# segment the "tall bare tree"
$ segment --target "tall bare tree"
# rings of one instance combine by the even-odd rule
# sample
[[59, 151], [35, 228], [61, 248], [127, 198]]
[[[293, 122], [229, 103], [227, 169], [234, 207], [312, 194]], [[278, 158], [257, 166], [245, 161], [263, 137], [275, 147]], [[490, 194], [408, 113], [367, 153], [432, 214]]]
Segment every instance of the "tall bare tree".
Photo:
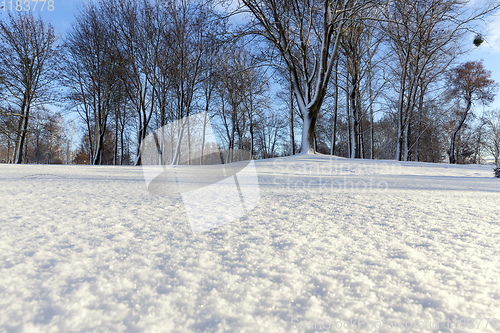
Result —
[[109, 42], [114, 38], [113, 32], [106, 24], [106, 17], [100, 8], [93, 4], [90, 4], [79, 13], [72, 28], [68, 33], [65, 40], [64, 73], [63, 84], [69, 89], [67, 98], [73, 108], [80, 114], [86, 125], [91, 154], [90, 163], [94, 165], [102, 164], [104, 140], [108, 124], [108, 117], [111, 112], [111, 106], [114, 100], [114, 95], [121, 94], [120, 90], [119, 73], [120, 69], [117, 57]]
[[4, 117], [12, 117], [16, 124], [13, 133], [9, 133], [10, 137], [14, 143], [13, 155], [11, 161], [18, 164], [23, 162], [23, 147], [25, 146], [31, 110], [35, 105], [44, 103], [50, 100], [50, 86], [54, 79], [55, 60], [57, 53], [55, 46], [56, 36], [52, 26], [44, 22], [41, 18], [35, 19], [31, 12], [20, 12], [14, 15], [9, 14], [7, 18], [0, 21], [0, 83], [3, 101], [2, 113]]
[[[341, 40], [341, 52], [349, 82], [347, 92], [349, 101], [347, 111], [350, 125], [349, 130], [349, 135], [351, 151], [350, 156], [354, 158], [365, 158], [365, 145], [368, 135], [365, 139], [365, 125], [368, 125], [368, 112], [373, 119], [373, 105], [374, 101], [373, 82], [373, 74], [376, 63], [373, 59], [382, 39], [374, 36], [378, 31], [372, 21], [370, 22], [362, 22], [361, 17], [366, 16], [375, 17], [379, 15], [375, 11], [370, 14], [362, 12], [357, 15], [360, 15], [359, 20], [354, 21], [346, 30]], [[373, 130], [372, 121], [370, 121], [371, 132]], [[372, 135], [369, 140], [372, 141]]]
[[252, 20], [247, 27], [247, 33], [260, 35], [271, 44], [273, 48], [280, 56], [290, 74], [296, 101], [303, 118], [302, 153], [314, 151], [315, 128], [319, 113], [325, 97], [338, 50], [341, 36], [345, 30], [355, 19], [355, 14], [368, 6], [373, 5], [374, 1], [342, 0], [313, 0], [304, 2], [299, 0], [282, 1], [266, 0], [240, 0], [245, 11], [252, 15]]
[[163, 6], [160, 2], [124, 0], [124, 1], [113, 0], [111, 1], [101, 1], [101, 8], [106, 12], [109, 22], [109, 29], [113, 30], [115, 37], [111, 42], [117, 53], [118, 61], [121, 67], [121, 82], [136, 112], [137, 126], [137, 144], [135, 165], [141, 165], [141, 143], [147, 135], [148, 126], [155, 111], [158, 79], [159, 64], [162, 57], [164, 31], [168, 22]]
[[[212, 89], [210, 85], [211, 75], [203, 71], [209, 72], [211, 68], [207, 67], [211, 53], [215, 52], [214, 38], [215, 34], [219, 29], [211, 17], [210, 8], [195, 1], [176, 0], [170, 2], [165, 6], [170, 22], [168, 28], [170, 39], [170, 77], [172, 88], [172, 96], [175, 104], [173, 117], [181, 125], [178, 129], [178, 138], [174, 156], [174, 163], [179, 164], [182, 144], [187, 144], [188, 149], [184, 152], [191, 155], [191, 139], [189, 125], [181, 119], [192, 115], [195, 104], [195, 100], [205, 98], [205, 110], [210, 102]], [[189, 142], [182, 143], [183, 136]], [[188, 155], [187, 162], [192, 159]], [[187, 128], [187, 133], [181, 134]]]

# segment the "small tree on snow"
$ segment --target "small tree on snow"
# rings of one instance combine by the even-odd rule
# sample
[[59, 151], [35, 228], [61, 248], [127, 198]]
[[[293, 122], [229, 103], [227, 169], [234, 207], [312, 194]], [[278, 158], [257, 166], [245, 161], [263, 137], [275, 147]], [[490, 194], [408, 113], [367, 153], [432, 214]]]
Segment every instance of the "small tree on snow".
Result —
[[495, 165], [494, 168], [495, 177], [498, 178], [500, 178], [500, 167], [499, 165]]
[[450, 73], [449, 79], [450, 87], [450, 96], [463, 104], [457, 112], [458, 120], [454, 129], [450, 136], [451, 140], [449, 156], [451, 165], [456, 163], [455, 152], [455, 143], [457, 135], [466, 121], [475, 101], [479, 101], [485, 105], [491, 103], [495, 96], [494, 91], [498, 86], [491, 78], [491, 71], [484, 69], [482, 62], [471, 61], [463, 64], [453, 69]]

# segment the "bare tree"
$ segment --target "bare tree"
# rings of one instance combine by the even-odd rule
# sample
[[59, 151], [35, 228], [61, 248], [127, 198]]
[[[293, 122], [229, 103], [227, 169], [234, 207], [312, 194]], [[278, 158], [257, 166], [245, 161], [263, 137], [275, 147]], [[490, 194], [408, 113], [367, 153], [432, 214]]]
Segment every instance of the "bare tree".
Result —
[[[219, 29], [211, 17], [210, 8], [194, 1], [177, 0], [169, 2], [166, 8], [171, 23], [169, 27], [171, 61], [170, 65], [171, 69], [169, 74], [171, 80], [173, 100], [175, 105], [173, 119], [180, 120], [177, 137], [173, 163], [178, 164], [180, 160], [182, 138], [187, 137], [187, 155], [191, 154], [191, 138], [189, 125], [182, 120], [192, 114], [196, 99], [205, 97], [205, 109], [207, 108], [212, 96], [213, 88], [207, 80], [212, 80], [211, 75], [203, 72], [211, 69], [207, 66], [213, 61], [208, 53], [215, 53], [214, 36]], [[188, 155], [187, 162], [192, 159]], [[182, 134], [185, 129], [188, 133]]]
[[500, 109], [495, 109], [497, 110], [492, 110], [483, 115], [483, 119], [487, 127], [487, 131], [486, 135], [487, 139], [486, 146], [487, 151], [494, 157], [494, 161], [495, 165], [499, 165], [500, 161]]
[[164, 33], [168, 20], [160, 2], [152, 2], [145, 0], [138, 1], [128, 0], [123, 1], [113, 0], [111, 1], [101, 1], [101, 8], [105, 11], [109, 21], [109, 29], [114, 32], [115, 38], [111, 40], [113, 47], [116, 52], [121, 69], [121, 82], [135, 110], [137, 122], [137, 141], [135, 165], [141, 165], [141, 143], [147, 135], [148, 126], [155, 111], [159, 66], [163, 42]]
[[[243, 107], [244, 117], [248, 122], [248, 129], [250, 136], [250, 148], [249, 146], [250, 156], [254, 156], [255, 146], [255, 126], [256, 120], [260, 117], [262, 117], [266, 110], [268, 110], [270, 105], [269, 98], [267, 94], [269, 85], [269, 80], [266, 71], [259, 67], [254, 67], [247, 69], [244, 73], [244, 78], [247, 83], [245, 85], [245, 95], [243, 99]], [[244, 138], [242, 134], [240, 140], [240, 149], [243, 149]], [[292, 123], [293, 121], [293, 109], [292, 111]], [[293, 143], [293, 130], [292, 133], [292, 141]], [[293, 108], [293, 104], [289, 107]], [[294, 147], [292, 153], [294, 152]]]
[[78, 112], [86, 125], [90, 148], [90, 164], [95, 165], [102, 164], [104, 140], [108, 124], [108, 117], [111, 112], [111, 106], [115, 99], [114, 95], [121, 94], [120, 90], [122, 86], [118, 80], [120, 68], [117, 57], [109, 42], [114, 38], [113, 31], [105, 24], [106, 18], [101, 9], [94, 4], [90, 4], [81, 11], [72, 28], [68, 33], [65, 42], [64, 72], [63, 83], [68, 89], [67, 99], [70, 103], [70, 106]]
[[221, 68], [220, 83], [218, 86], [218, 93], [220, 97], [221, 107], [218, 112], [222, 122], [225, 132], [223, 137], [226, 142], [227, 154], [225, 155], [226, 163], [234, 161], [232, 153], [234, 152], [237, 142], [241, 142], [243, 130], [246, 125], [246, 116], [244, 112], [244, 101], [247, 93], [248, 83], [244, 75], [245, 71], [250, 65], [251, 58], [250, 54], [247, 50], [236, 45], [227, 48], [219, 58], [219, 62], [218, 66]]
[[224, 131], [222, 136], [226, 143], [227, 154], [225, 154], [226, 162], [241, 160], [242, 156], [233, 154], [236, 152], [241, 154], [244, 150], [254, 154], [257, 128], [256, 123], [261, 119], [262, 115], [269, 105], [268, 93], [268, 84], [269, 80], [266, 71], [261, 67], [255, 66], [256, 60], [250, 51], [251, 47], [240, 42], [222, 49], [217, 66], [220, 68], [219, 83], [217, 88], [220, 106], [218, 112]]
[[220, 55], [221, 48], [215, 36], [210, 36], [205, 44], [205, 51], [201, 60], [203, 68], [201, 76], [202, 106], [200, 107], [205, 113], [201, 146], [200, 161], [200, 165], [204, 165], [204, 158], [206, 146], [206, 131], [208, 123], [216, 114], [213, 110], [216, 98], [216, 90], [218, 85], [220, 74], [220, 70], [216, 63]]
[[[365, 136], [366, 126], [370, 127], [370, 141], [373, 141], [373, 104], [376, 95], [373, 90], [373, 75], [374, 69], [378, 62], [373, 59], [381, 42], [382, 37], [375, 37], [376, 32], [381, 33], [372, 22], [362, 22], [361, 17], [366, 16], [376, 17], [380, 15], [373, 8], [371, 13], [362, 12], [358, 13], [360, 17], [344, 30], [346, 30], [341, 40], [341, 54], [343, 55], [346, 74], [346, 78], [349, 82], [347, 91], [349, 103], [347, 103], [347, 113], [349, 120], [350, 157], [355, 158], [365, 158], [368, 136]], [[370, 149], [372, 157], [373, 148]], [[338, 83], [334, 83], [338, 87]]]
[[368, 6], [373, 4], [373, 1], [346, 0], [342, 1], [322, 0], [314, 0], [305, 2], [297, 0], [284, 1], [264, 0], [240, 0], [246, 12], [250, 13], [253, 19], [247, 28], [247, 33], [260, 35], [271, 44], [273, 48], [280, 56], [290, 74], [296, 101], [303, 118], [302, 153], [314, 151], [314, 141], [316, 121], [325, 97], [338, 50], [340, 38], [346, 27], [351, 24], [356, 13]]
[[2, 113], [4, 117], [13, 117], [16, 124], [13, 133], [8, 134], [14, 143], [13, 155], [11, 161], [18, 164], [23, 162], [23, 147], [25, 147], [31, 109], [38, 104], [42, 104], [50, 99], [50, 86], [54, 79], [53, 73], [57, 52], [54, 45], [56, 38], [53, 27], [45, 22], [40, 18], [36, 20], [30, 12], [20, 12], [15, 15], [9, 14], [8, 18], [0, 21], [0, 83], [3, 100]]
[[483, 68], [482, 62], [470, 61], [458, 66], [451, 71], [449, 76], [450, 92], [450, 97], [454, 98], [457, 102], [456, 115], [458, 119], [450, 136], [451, 140], [449, 154], [450, 164], [456, 164], [455, 145], [457, 135], [464, 125], [471, 110], [475, 102], [480, 102], [484, 104], [490, 104], [494, 99], [494, 91], [497, 86], [491, 78], [491, 72]]

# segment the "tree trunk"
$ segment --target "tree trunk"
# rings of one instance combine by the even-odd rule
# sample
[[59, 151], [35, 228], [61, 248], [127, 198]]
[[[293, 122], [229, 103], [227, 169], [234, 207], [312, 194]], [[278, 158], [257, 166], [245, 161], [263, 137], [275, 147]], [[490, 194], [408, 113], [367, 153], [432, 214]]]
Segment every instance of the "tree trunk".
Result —
[[301, 154], [305, 154], [314, 153], [314, 149], [315, 143], [314, 141], [315, 137], [315, 127], [317, 119], [315, 110], [309, 110], [303, 113], [304, 117], [303, 132], [302, 139]]
[[208, 114], [207, 109], [208, 111], [208, 102], [207, 105], [203, 121], [203, 128], [202, 139], [201, 148], [200, 161], [200, 165], [203, 165], [203, 161], [204, 153], [206, 138], [205, 139], [206, 134], [207, 118]]
[[334, 110], [334, 121], [332, 134], [331, 151], [331, 155], [335, 155], [336, 145], [337, 124], [338, 110], [338, 94], [339, 90], [338, 83], [338, 60], [337, 58], [335, 65], [335, 72], [334, 81], [335, 89]]
[[120, 161], [120, 165], [123, 165], [124, 161], [124, 148], [125, 150], [124, 143], [124, 125], [122, 125], [120, 129], [120, 148], [121, 152]]
[[19, 120], [18, 130], [13, 154], [12, 163], [17, 164], [21, 164], [23, 156], [23, 149], [26, 135], [28, 126], [29, 112], [29, 106], [27, 106], [28, 103], [26, 95], [26, 91], [24, 97], [21, 107], [21, 113], [20, 111], [21, 116]]
[[349, 88], [350, 84], [349, 83], [349, 74], [347, 71], [346, 76], [346, 107], [347, 127], [347, 148], [348, 152], [347, 154], [348, 158], [352, 158], [352, 149], [351, 144], [352, 146], [351, 133], [351, 128], [352, 130], [351, 124], [350, 105]]
[[16, 134], [16, 139], [14, 142], [14, 148], [13, 152], [12, 159], [11, 158], [13, 164], [18, 164], [21, 162], [18, 162], [19, 158], [19, 153], [20, 149], [22, 152], [22, 148], [20, 146], [22, 134], [22, 130], [24, 121], [24, 116], [21, 116], [19, 120], [17, 135]]
[[[115, 109], [115, 133], [114, 148], [113, 161], [113, 165], [117, 165], [118, 153], [118, 110]], [[118, 108], [117, 106], [116, 108]]]
[[449, 154], [450, 164], [456, 164], [455, 149], [455, 143], [457, 134], [460, 130], [465, 122], [467, 116], [472, 104], [471, 99], [472, 98], [467, 98], [467, 105], [461, 120], [455, 129], [452, 133], [451, 137], [450, 152]]
[[18, 156], [17, 154], [17, 159], [15, 162], [16, 164], [20, 164], [22, 163], [23, 149], [25, 143], [28, 126], [29, 115], [30, 111], [29, 106], [28, 108], [27, 106], [25, 115], [23, 119], [23, 127], [21, 133], [19, 147]]
[[418, 162], [419, 161], [419, 157], [420, 139], [421, 133], [422, 117], [424, 98], [424, 90], [421, 86], [420, 91], [419, 101], [418, 108], [418, 117], [416, 127], [416, 135], [415, 150], [414, 155], [415, 153], [414, 161]]
[[409, 62], [409, 56], [406, 56], [403, 68], [403, 72], [400, 81], [401, 85], [398, 102], [398, 117], [397, 138], [395, 160], [400, 161], [402, 160], [403, 144], [403, 138], [404, 122], [405, 124], [404, 117], [404, 103], [406, 91], [406, 79], [408, 74], [407, 71], [407, 66]]
[[293, 110], [294, 112], [293, 95], [293, 86], [291, 82], [290, 89], [290, 146], [291, 150], [290, 152], [292, 156], [296, 154], [295, 148], [294, 133], [294, 115]]
[[140, 128], [138, 132], [138, 143], [136, 153], [136, 160], [135, 158], [134, 164], [135, 166], [139, 166], [142, 164], [141, 151], [141, 144], [145, 137], [145, 130], [144, 128]]
[[369, 91], [370, 113], [370, 159], [374, 159], [374, 110], [373, 103], [374, 103], [373, 99], [372, 78], [371, 63], [371, 59], [370, 57], [369, 70]]
[[408, 119], [404, 124], [403, 139], [403, 161], [408, 161], [409, 151], [409, 126], [410, 128]]
[[351, 129], [351, 158], [359, 158], [359, 132], [358, 113], [356, 99], [356, 87], [357, 83], [354, 77], [350, 89], [351, 90], [349, 95], [350, 99], [350, 103], [351, 107], [350, 106]]

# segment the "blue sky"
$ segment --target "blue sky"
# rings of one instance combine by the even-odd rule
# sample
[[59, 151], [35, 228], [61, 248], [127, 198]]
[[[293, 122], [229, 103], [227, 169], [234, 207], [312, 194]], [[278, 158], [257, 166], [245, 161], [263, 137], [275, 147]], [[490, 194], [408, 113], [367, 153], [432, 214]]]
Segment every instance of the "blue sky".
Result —
[[[481, 31], [484, 31], [485, 41], [479, 48], [472, 47], [472, 51], [465, 56], [465, 59], [470, 60], [484, 60], [484, 67], [492, 72], [492, 78], [500, 85], [500, 13], [490, 18], [487, 24], [482, 27]], [[499, 88], [495, 101], [488, 108], [495, 108], [500, 109], [500, 90]]]
[[[52, 12], [48, 12], [47, 7], [42, 11], [37, 9], [35, 13], [38, 12], [45, 19], [50, 21], [60, 35], [64, 34], [64, 31], [70, 27], [75, 15], [80, 7], [82, 9], [83, 3], [87, 3], [86, 1], [78, 0], [54, 0], [54, 9]], [[40, 3], [38, 6], [42, 5]]]
[[[464, 56], [460, 61], [479, 60], [483, 59], [485, 68], [492, 71], [492, 78], [500, 84], [500, 14], [490, 18], [488, 22], [477, 28], [483, 35], [486, 41], [479, 48], [473, 47], [472, 42], [473, 36], [470, 37], [471, 52]], [[43, 12], [37, 9], [37, 12], [41, 14], [43, 18], [49, 20], [55, 28], [57, 32], [61, 35], [70, 27], [75, 15], [78, 11], [87, 1], [77, 0], [54, 0], [54, 11], [50, 12], [45, 8]], [[487, 108], [500, 108], [500, 89], [498, 95], [494, 103]]]

